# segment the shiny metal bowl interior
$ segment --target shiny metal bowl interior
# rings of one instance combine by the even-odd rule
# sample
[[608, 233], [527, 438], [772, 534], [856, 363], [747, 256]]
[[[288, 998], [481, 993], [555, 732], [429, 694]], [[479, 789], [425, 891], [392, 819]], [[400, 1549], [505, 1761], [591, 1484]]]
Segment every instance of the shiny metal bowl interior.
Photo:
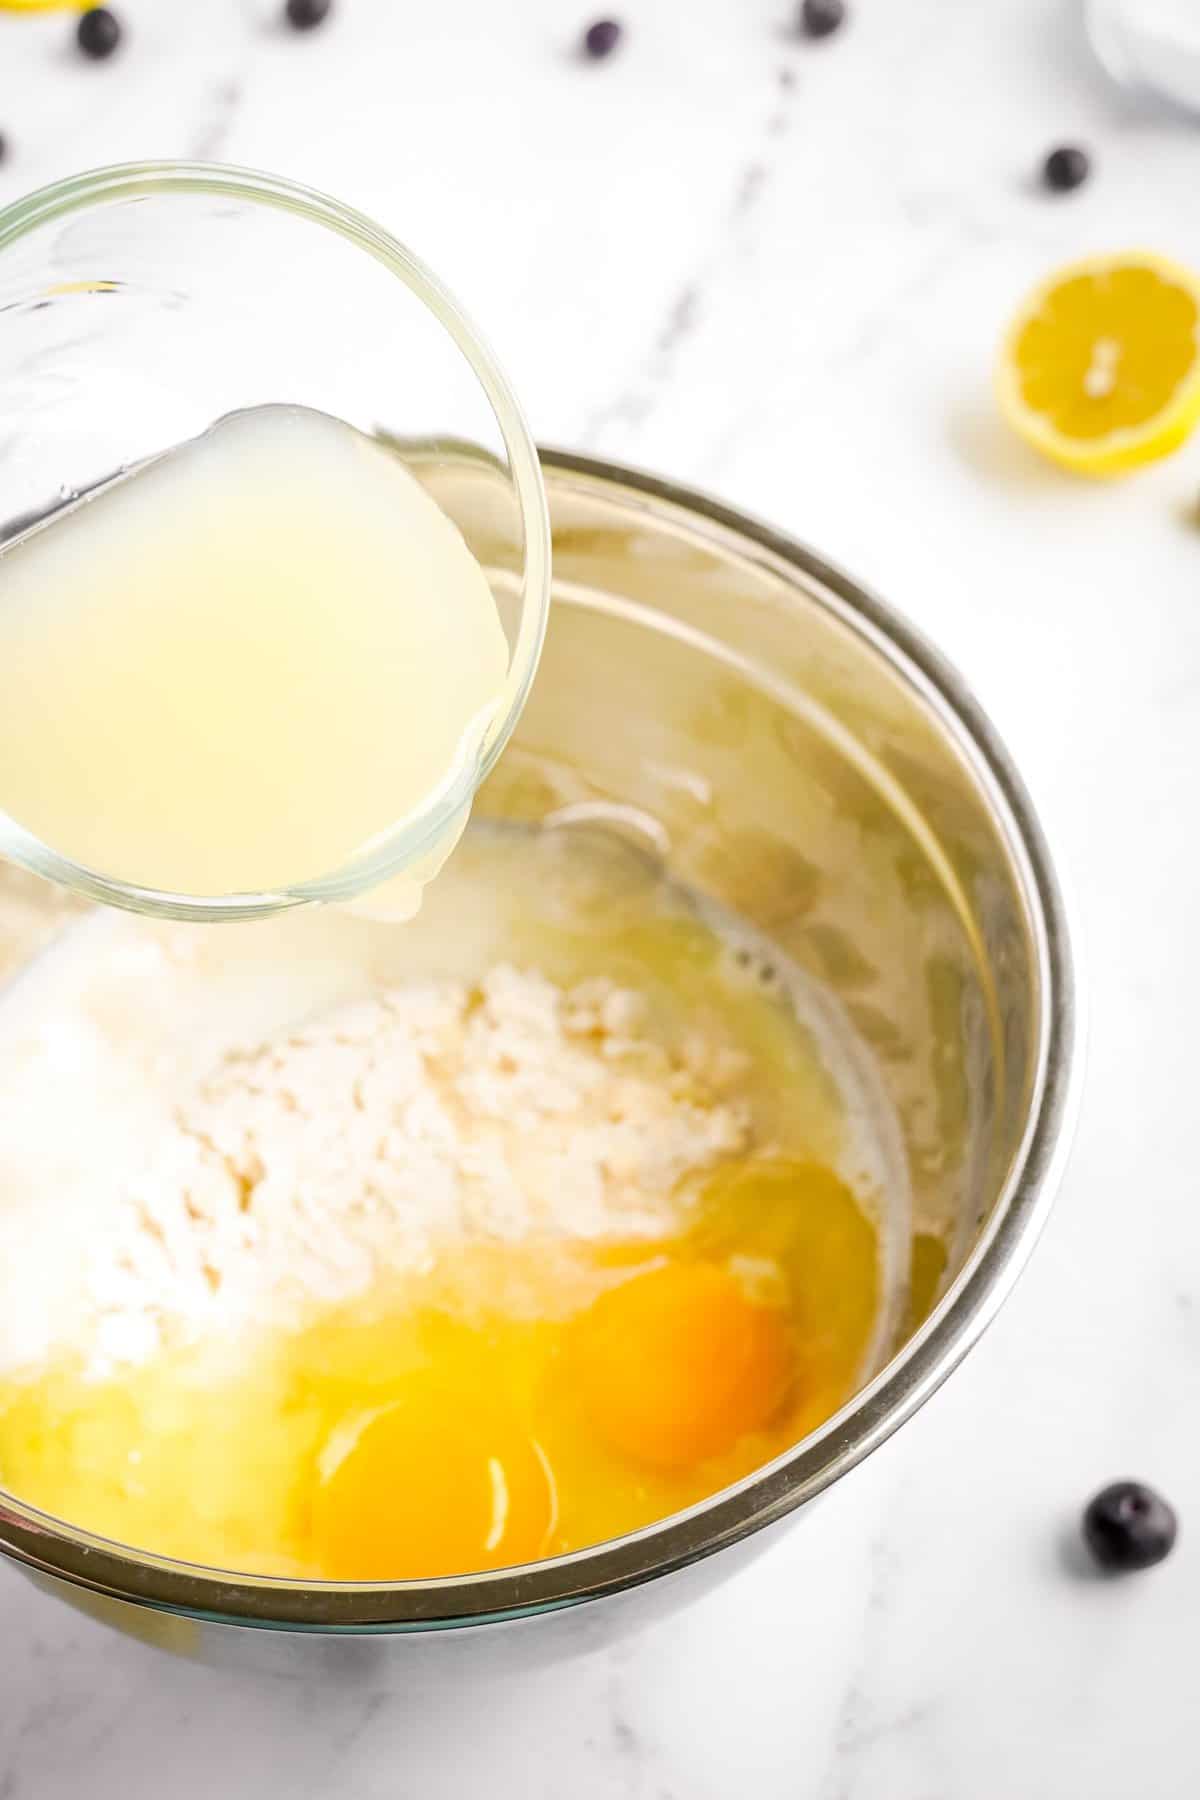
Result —
[[[1062, 1165], [1077, 1088], [1071, 955], [1063, 904], [1039, 826], [1003, 747], [955, 673], [899, 619], [837, 571], [783, 536], [668, 483], [569, 455], [545, 457], [554, 533], [555, 597], [543, 665], [517, 733], [478, 801], [482, 815], [526, 822], [586, 818], [631, 835], [674, 875], [748, 918], [837, 997], [872, 1050], [904, 1131], [913, 1192], [912, 1297], [887, 1364], [834, 1419], [774, 1463], [701, 1505], [629, 1537], [517, 1571], [403, 1584], [301, 1584], [190, 1567], [100, 1541], [0, 1496], [0, 1547], [30, 1570], [85, 1591], [200, 1620], [329, 1633], [409, 1632], [525, 1617], [630, 1588], [741, 1540], [816, 1496], [880, 1443], [929, 1396], [991, 1319], [1029, 1251]], [[502, 584], [519, 559], [493, 469], [466, 454], [430, 467], [426, 479]]]

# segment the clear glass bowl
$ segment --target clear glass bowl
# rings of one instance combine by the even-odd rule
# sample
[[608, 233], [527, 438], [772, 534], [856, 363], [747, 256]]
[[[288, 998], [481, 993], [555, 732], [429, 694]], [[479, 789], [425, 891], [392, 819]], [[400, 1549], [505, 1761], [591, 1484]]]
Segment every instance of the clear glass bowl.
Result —
[[36, 192], [0, 214], [0, 545], [111, 476], [201, 433], [229, 412], [266, 403], [291, 403], [320, 410], [390, 442], [421, 480], [431, 481], [444, 457], [474, 459], [487, 479], [492, 532], [517, 549], [487, 566], [509, 643], [508, 679], [492, 725], [423, 808], [397, 820], [349, 863], [322, 876], [269, 892], [198, 896], [142, 888], [72, 862], [0, 811], [0, 854], [93, 899], [165, 917], [204, 919], [257, 917], [308, 901], [346, 901], [410, 867], [446, 836], [499, 756], [520, 714], [535, 672], [547, 621], [550, 591], [550, 527], [536, 449], [511, 389], [486, 345], [443, 285], [412, 253], [366, 217], [316, 192], [273, 176], [222, 166], [161, 163], [99, 169]]

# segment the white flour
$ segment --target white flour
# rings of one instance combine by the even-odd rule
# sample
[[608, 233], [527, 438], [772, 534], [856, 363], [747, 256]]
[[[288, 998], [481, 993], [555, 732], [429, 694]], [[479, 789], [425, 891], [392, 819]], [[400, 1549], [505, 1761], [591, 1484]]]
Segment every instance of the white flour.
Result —
[[707, 1082], [640, 1034], [637, 996], [599, 981], [565, 992], [537, 974], [499, 966], [474, 991], [457, 983], [411, 984], [273, 1041], [250, 1055], [233, 1055], [179, 1108], [173, 1126], [131, 1188], [114, 1236], [89, 1285], [98, 1315], [95, 1354], [100, 1363], [138, 1359], [156, 1347], [165, 1323], [201, 1330], [294, 1317], [311, 1301], [335, 1302], [367, 1289], [382, 1271], [420, 1268], [440, 1245], [465, 1239], [516, 1241], [536, 1236], [647, 1236], [662, 1233], [679, 1214], [679, 1178], [743, 1146], [747, 1130], [737, 1108], [716, 1103]]
[[[148, 1357], [166, 1340], [297, 1319], [315, 1302], [337, 1302], [364, 1291], [383, 1273], [425, 1267], [440, 1245], [465, 1240], [656, 1235], [680, 1217], [679, 1179], [744, 1146], [749, 1130], [740, 1105], [719, 1098], [742, 1059], [691, 1045], [671, 1054], [647, 1034], [639, 996], [601, 981], [565, 989], [535, 973], [494, 965], [479, 983], [407, 980], [369, 999], [210, 1060], [206, 1075], [180, 1084], [161, 1055], [139, 1068], [111, 999], [135, 982], [165, 1008], [188, 1005], [187, 943], [107, 921], [109, 984], [81, 990], [62, 951], [59, 998], [38, 995], [37, 1024], [5, 1051], [20, 1065], [4, 1120], [0, 1254], [23, 1275], [0, 1321], [0, 1367], [23, 1366], [63, 1347], [84, 1352], [93, 1374]], [[45, 1103], [56, 1069], [91, 1106], [56, 1148], [48, 1136]]]
[[[624, 986], [578, 980], [616, 932], [649, 933], [670, 964], [698, 930], [696, 913], [612, 850], [486, 831], [468, 835], [417, 921], [399, 930], [325, 909], [303, 909], [263, 925], [169, 926], [101, 910], [72, 926], [48, 953], [28, 959], [63, 920], [49, 889], [0, 871], [0, 970], [24, 967], [0, 1001], [0, 1372], [35, 1370], [60, 1353], [78, 1353], [94, 1373], [151, 1356], [161, 1343], [302, 1319], [313, 1306], [352, 1298], [392, 1271], [420, 1270], [454, 1242], [653, 1236], [684, 1223], [680, 1181], [727, 1156], [780, 1149], [835, 1166], [889, 1225], [885, 1290], [901, 1294], [908, 1224], [902, 1142], [839, 1021], [810, 987], [765, 988], [735, 1030], [707, 1007], [705, 980], [644, 1008], [635, 957]], [[712, 927], [712, 979], [757, 995], [762, 984], [724, 952], [720, 920]], [[786, 1041], [764, 1028], [784, 1004], [789, 1021]], [[753, 1066], [726, 1044], [754, 1044]]]

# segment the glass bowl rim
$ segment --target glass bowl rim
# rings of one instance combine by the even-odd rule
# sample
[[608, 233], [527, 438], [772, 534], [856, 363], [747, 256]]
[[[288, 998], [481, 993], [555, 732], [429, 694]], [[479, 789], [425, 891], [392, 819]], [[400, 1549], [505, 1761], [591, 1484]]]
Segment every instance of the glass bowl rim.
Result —
[[294, 216], [327, 230], [367, 254], [402, 282], [448, 335], [470, 367], [490, 406], [503, 442], [522, 523], [523, 559], [521, 616], [502, 696], [481, 748], [461, 754], [425, 805], [390, 825], [338, 870], [271, 890], [216, 896], [177, 894], [122, 881], [63, 856], [0, 810], [0, 855], [91, 900], [154, 916], [193, 921], [239, 920], [266, 916], [301, 904], [346, 901], [401, 872], [442, 837], [496, 763], [518, 721], [537, 669], [548, 620], [551, 588], [550, 519], [537, 448], [515, 394], [488, 343], [453, 294], [416, 254], [365, 214], [316, 189], [277, 175], [234, 165], [168, 160], [114, 165], [80, 173], [34, 191], [0, 211], [0, 255], [38, 228], [94, 207], [164, 195], [235, 197]]

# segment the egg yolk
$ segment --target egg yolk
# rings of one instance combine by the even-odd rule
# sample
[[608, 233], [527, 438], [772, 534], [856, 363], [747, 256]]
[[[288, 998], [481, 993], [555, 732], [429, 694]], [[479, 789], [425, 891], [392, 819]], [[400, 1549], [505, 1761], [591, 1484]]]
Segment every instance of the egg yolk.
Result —
[[101, 1382], [70, 1363], [34, 1381], [0, 1381], [0, 1476], [25, 1499], [104, 1534], [193, 1561], [287, 1577], [377, 1581], [435, 1578], [518, 1565], [612, 1539], [697, 1503], [785, 1450], [837, 1410], [859, 1379], [878, 1315], [880, 1272], [877, 1230], [838, 1174], [816, 1163], [773, 1157], [725, 1165], [702, 1184], [684, 1236], [570, 1246], [475, 1244], [412, 1277], [318, 1314], [295, 1333], [266, 1332], [255, 1345], [186, 1344]]
[[607, 1291], [581, 1317], [575, 1335], [574, 1370], [581, 1399], [594, 1429], [618, 1455], [660, 1470], [677, 1469], [729, 1450], [743, 1436], [767, 1425], [784, 1404], [794, 1377], [794, 1356], [784, 1313], [752, 1300], [731, 1273], [711, 1263], [673, 1263], [646, 1272]]
[[[400, 1398], [358, 1420], [345, 1420], [327, 1445], [326, 1459], [334, 1462], [318, 1489], [314, 1505], [314, 1536], [324, 1574], [335, 1579], [424, 1578], [504, 1567], [538, 1558], [554, 1526], [556, 1503], [553, 1476], [539, 1445], [499, 1403], [449, 1386], [431, 1373], [417, 1372]], [[338, 1456], [340, 1441], [349, 1444]]]

